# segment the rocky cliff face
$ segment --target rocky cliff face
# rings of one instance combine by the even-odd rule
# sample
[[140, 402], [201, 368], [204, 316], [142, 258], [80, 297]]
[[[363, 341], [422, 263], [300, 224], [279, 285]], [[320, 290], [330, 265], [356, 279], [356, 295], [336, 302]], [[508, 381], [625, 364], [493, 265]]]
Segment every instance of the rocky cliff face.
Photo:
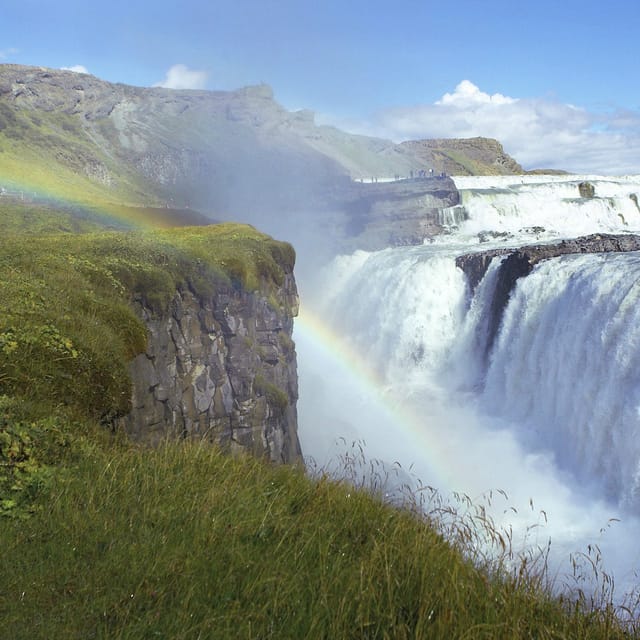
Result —
[[298, 393], [295, 349], [292, 339], [293, 317], [297, 314], [298, 300], [293, 274], [288, 274], [276, 294], [231, 290], [218, 292], [207, 298], [198, 297], [190, 290], [177, 291], [167, 313], [157, 317], [140, 299], [135, 304], [149, 331], [148, 349], [131, 363], [130, 370], [133, 383], [132, 412], [117, 424], [137, 439], [156, 444], [165, 437], [204, 438], [232, 451], [244, 450], [273, 461], [290, 463], [302, 460], [297, 434], [296, 404]]
[[348, 251], [356, 249], [377, 250], [387, 247], [420, 244], [426, 239], [442, 232], [438, 215], [441, 209], [459, 204], [459, 194], [454, 183], [450, 178], [442, 177], [428, 178], [403, 179], [391, 182], [352, 182], [344, 187], [341, 194], [342, 207], [346, 214], [346, 228], [340, 243], [341, 248]]

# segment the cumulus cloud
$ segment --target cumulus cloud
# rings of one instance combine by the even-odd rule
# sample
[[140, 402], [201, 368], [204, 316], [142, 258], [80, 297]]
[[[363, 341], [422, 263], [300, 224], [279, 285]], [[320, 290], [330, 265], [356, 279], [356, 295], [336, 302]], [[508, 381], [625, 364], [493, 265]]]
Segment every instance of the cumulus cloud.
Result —
[[208, 77], [208, 73], [205, 71], [192, 70], [183, 64], [174, 64], [167, 72], [164, 80], [153, 86], [174, 89], [205, 89]]
[[596, 113], [580, 107], [546, 98], [516, 98], [498, 93], [489, 95], [467, 79], [458, 84], [452, 93], [447, 93], [434, 103], [386, 110], [375, 115], [372, 121], [363, 127], [359, 127], [359, 132], [382, 136], [398, 141], [410, 139], [484, 136], [499, 139], [506, 151], [526, 168], [557, 168], [579, 173], [593, 173], [616, 174], [640, 173], [640, 112], [630, 110]]
[[65, 67], [61, 67], [62, 70], [73, 71], [71, 72], [79, 73], [88, 74], [89, 72], [85, 66], [81, 65], [72, 65], [74, 66]]
[[478, 87], [468, 80], [464, 80], [457, 85], [453, 94], [447, 93], [439, 100], [435, 102], [436, 105], [456, 105], [464, 108], [469, 105], [488, 104], [498, 105], [505, 104], [511, 104], [518, 101], [516, 99], [505, 96], [499, 93], [492, 95], [482, 92]]

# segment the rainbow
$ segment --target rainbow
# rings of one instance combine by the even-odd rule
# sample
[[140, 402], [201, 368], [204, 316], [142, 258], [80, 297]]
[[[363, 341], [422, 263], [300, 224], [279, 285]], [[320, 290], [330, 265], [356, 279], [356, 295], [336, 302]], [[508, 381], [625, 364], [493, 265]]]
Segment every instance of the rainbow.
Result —
[[[455, 453], [438, 432], [438, 418], [419, 414], [406, 402], [394, 395], [393, 390], [381, 374], [368, 363], [366, 358], [325, 323], [318, 314], [303, 306], [296, 320], [294, 331], [300, 376], [299, 431], [304, 454], [308, 454], [310, 448], [314, 458], [323, 447], [329, 455], [340, 455], [334, 443], [339, 438], [343, 449], [350, 448], [355, 439], [364, 440], [365, 458], [383, 460], [390, 464], [397, 464], [411, 475], [416, 474], [420, 482], [444, 492], [454, 489], [459, 474]], [[312, 415], [317, 411], [322, 414], [321, 399], [312, 397], [323, 392], [336, 395], [337, 406], [348, 406], [350, 414], [345, 421], [345, 430], [342, 434], [339, 427], [328, 428], [321, 421], [335, 417]], [[351, 430], [349, 422], [354, 417], [359, 425], [365, 423], [376, 432], [370, 443], [362, 432]], [[321, 466], [327, 462], [321, 450], [317, 463]], [[314, 363], [321, 372], [308, 372]]]
[[[323, 362], [322, 371], [332, 388], [330, 394], [343, 393], [342, 405], [357, 411], [358, 430], [347, 427], [344, 432], [334, 423], [332, 430], [333, 439], [325, 438], [322, 445], [336, 453], [335, 440], [341, 436], [347, 447], [357, 440], [365, 442], [367, 458], [396, 462], [408, 473], [413, 473], [407, 462], [419, 461], [420, 472], [426, 471], [426, 477], [419, 477], [425, 484], [443, 489], [453, 487], [457, 475], [455, 454], [437, 432], [437, 424], [427, 416], [420, 415], [406, 402], [394, 395], [393, 390], [378, 370], [371, 366], [367, 359], [323, 321], [320, 315], [303, 306], [295, 324], [294, 335], [297, 345], [302, 394], [314, 395], [313, 387], [305, 388], [305, 372], [309, 371], [308, 362]], [[4, 197], [74, 213], [81, 212], [106, 227], [137, 229], [160, 228], [188, 224], [202, 224], [201, 219], [195, 220], [189, 219], [189, 213], [197, 217], [196, 212], [108, 203], [96, 203], [60, 196], [32, 185], [5, 180], [0, 177], [0, 186], [8, 192], [0, 196], [0, 207]], [[390, 444], [382, 449], [367, 441], [366, 435], [359, 431], [360, 424], [384, 425], [384, 432], [376, 434], [376, 441]], [[309, 404], [304, 397], [299, 406], [302, 439], [313, 445], [314, 437], [304, 425], [313, 417], [304, 411]], [[327, 415], [326, 419], [335, 422], [336, 416]], [[341, 422], [347, 424], [353, 416]], [[390, 452], [395, 459], [389, 461]]]
[[19, 181], [0, 175], [0, 205], [8, 200], [26, 205], [43, 207], [82, 216], [106, 228], [127, 229], [152, 229], [191, 225], [200, 225], [212, 222], [199, 212], [189, 209], [176, 209], [159, 206], [151, 206], [110, 202], [99, 199], [79, 198], [63, 195], [53, 188], [48, 189], [33, 183]]

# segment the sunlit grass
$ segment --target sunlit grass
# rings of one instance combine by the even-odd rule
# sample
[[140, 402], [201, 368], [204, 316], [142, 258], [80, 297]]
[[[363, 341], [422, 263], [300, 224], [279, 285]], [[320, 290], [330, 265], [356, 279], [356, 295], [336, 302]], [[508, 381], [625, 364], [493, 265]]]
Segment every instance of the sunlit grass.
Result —
[[295, 256], [290, 245], [278, 242], [246, 225], [225, 224], [212, 226], [129, 233], [115, 232], [76, 234], [27, 235], [11, 234], [0, 237], [0, 296], [4, 306], [0, 321], [0, 393], [37, 399], [44, 405], [71, 406], [94, 418], [109, 419], [128, 410], [131, 396], [127, 362], [146, 347], [146, 329], [134, 311], [131, 302], [137, 299], [153, 313], [164, 314], [177, 289], [190, 291], [207, 300], [220, 290], [236, 295], [243, 291], [261, 290], [264, 295], [277, 303], [273, 293], [292, 269]]
[[102, 151], [89, 134], [89, 130], [79, 121], [77, 114], [49, 111], [31, 112], [3, 104], [0, 108], [0, 186], [20, 189], [27, 197], [43, 195], [78, 204], [93, 204], [107, 202], [153, 205], [160, 203], [149, 184], [143, 182], [140, 176], [134, 175], [119, 162]]
[[313, 479], [293, 467], [276, 467], [248, 457], [229, 457], [208, 444], [169, 443], [152, 450], [123, 443], [89, 449], [43, 498], [41, 508], [25, 521], [0, 518], [0, 576], [0, 617], [13, 638], [386, 638], [627, 638], [611, 608], [590, 612], [585, 602], [572, 603], [550, 596], [536, 576], [510, 576], [501, 571], [477, 570], [459, 541], [455, 546], [438, 533], [432, 522], [407, 503], [403, 509], [390, 506], [367, 490], [322, 477]]
[[[287, 273], [293, 271], [294, 250], [246, 225], [228, 224], [216, 226], [125, 233], [121, 232], [25, 234], [14, 231], [0, 236], [0, 298], [4, 302], [0, 320], [0, 398], [2, 402], [0, 453], [0, 513], [30, 512], [31, 500], [51, 479], [51, 472], [58, 462], [58, 447], [48, 447], [50, 437], [59, 431], [70, 416], [80, 421], [99, 421], [107, 426], [129, 411], [132, 393], [128, 362], [146, 349], [147, 329], [132, 305], [143, 304], [149, 314], [164, 315], [177, 291], [194, 294], [206, 301], [218, 293], [238, 297], [256, 289], [276, 306], [288, 303], [275, 293]], [[43, 225], [66, 225], [69, 219], [52, 211], [25, 210]], [[64, 441], [74, 431], [62, 429]], [[11, 215], [19, 216], [18, 206]]]

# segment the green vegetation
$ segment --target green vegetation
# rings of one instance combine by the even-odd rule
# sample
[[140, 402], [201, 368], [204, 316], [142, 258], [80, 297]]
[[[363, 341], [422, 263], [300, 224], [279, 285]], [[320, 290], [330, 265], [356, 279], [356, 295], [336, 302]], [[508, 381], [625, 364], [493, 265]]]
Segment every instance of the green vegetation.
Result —
[[[40, 193], [45, 193], [53, 197], [85, 204], [107, 203], [112, 201], [142, 205], [159, 204], [152, 187], [99, 147], [90, 134], [89, 128], [82, 123], [80, 115], [55, 111], [40, 110], [31, 112], [9, 104], [1, 104], [0, 109], [0, 172], [3, 182], [0, 186], [11, 187], [22, 185]], [[107, 121], [103, 125], [110, 130], [114, 127]]]
[[269, 465], [251, 458], [226, 456], [207, 444], [169, 442], [153, 451], [121, 442], [89, 448], [41, 498], [36, 511], [28, 520], [0, 519], [0, 576], [0, 615], [7, 638], [30, 640], [56, 638], [294, 638], [626, 638], [610, 607], [591, 612], [584, 598], [576, 603], [548, 596], [536, 577], [521, 573], [512, 578], [486, 567], [479, 571], [457, 546], [438, 534], [431, 522], [406, 509], [390, 507], [367, 491], [323, 478], [312, 479], [296, 469]]
[[[78, 429], [64, 425], [90, 420], [110, 424], [113, 418], [130, 411], [131, 383], [126, 363], [146, 347], [147, 330], [132, 308], [132, 299], [142, 302], [153, 314], [165, 312], [177, 288], [188, 289], [205, 298], [221, 291], [262, 289], [269, 298], [295, 260], [293, 249], [245, 225], [233, 224], [151, 231], [71, 233], [16, 233], [31, 222], [34, 229], [85, 228], [85, 222], [69, 213], [28, 205], [22, 211], [16, 203], [4, 207], [6, 231], [0, 238], [0, 298], [4, 301], [0, 324], [0, 410], [5, 412], [0, 418], [0, 512], [28, 513], [36, 493], [46, 485], [63, 449], [51, 443], [69, 443]], [[277, 398], [278, 389], [267, 387], [262, 392]]]
[[37, 404], [71, 406], [89, 416], [104, 420], [128, 411], [131, 387], [125, 363], [146, 348], [146, 330], [129, 304], [132, 299], [139, 299], [156, 314], [165, 311], [177, 288], [188, 288], [203, 297], [211, 296], [219, 289], [254, 290], [262, 286], [266, 294], [283, 281], [285, 268], [292, 269], [295, 256], [291, 247], [276, 241], [246, 225], [224, 224], [211, 226], [140, 232], [108, 232], [81, 234], [9, 235], [0, 238], [0, 297], [5, 304], [0, 323], [0, 393], [27, 397]]
[[112, 218], [108, 222], [102, 221], [100, 215], [95, 214], [91, 209], [66, 205], [54, 206], [53, 204], [24, 202], [17, 198], [2, 196], [0, 200], [0, 235], [21, 233], [29, 235], [60, 232], [65, 233], [83, 233], [104, 230], [106, 225], [118, 228], [129, 228], [133, 226], [122, 222]]
[[[428, 491], [405, 495], [402, 508], [386, 504], [373, 484], [356, 479], [338, 481], [242, 456], [231, 457], [205, 442], [167, 442], [153, 450], [137, 445], [99, 425], [128, 409], [129, 384], [125, 362], [145, 347], [146, 331], [131, 309], [131, 300], [144, 301], [154, 314], [165, 310], [176, 287], [190, 288], [202, 295], [259, 287], [268, 294], [294, 263], [293, 249], [243, 225], [123, 232], [61, 233], [69, 218], [33, 213], [37, 222], [57, 233], [22, 234], [17, 221], [0, 239], [0, 467], [0, 637], [15, 640], [109, 638], [222, 638], [475, 638], [628, 638], [639, 630], [618, 621], [606, 588], [595, 603], [581, 592], [571, 598], [550, 596], [544, 564], [516, 558], [480, 510], [472, 519], [460, 517]], [[493, 558], [478, 551], [478, 540], [492, 538], [499, 554]], [[260, 392], [277, 398], [281, 390], [263, 382]], [[343, 462], [345, 477], [359, 467], [347, 458]]]
[[500, 175], [499, 169], [488, 164], [477, 161], [461, 151], [450, 149], [438, 149], [435, 154], [447, 159], [451, 162], [455, 163], [455, 166], [460, 168], [455, 171], [450, 171], [455, 175]]
[[[49, 496], [50, 489], [64, 479], [76, 463], [97, 447], [110, 446], [113, 436], [103, 428], [99, 428], [85, 416], [76, 417], [66, 408], [53, 408], [45, 411], [43, 406], [35, 404], [24, 398], [14, 398], [0, 394], [0, 524], [5, 517], [22, 521], [42, 507], [42, 500]], [[3, 588], [0, 580], [0, 595]]]
[[266, 397], [270, 405], [282, 411], [288, 406], [289, 402], [288, 394], [276, 385], [264, 379], [262, 375], [258, 374], [255, 378], [254, 383], [254, 390], [257, 395]]

